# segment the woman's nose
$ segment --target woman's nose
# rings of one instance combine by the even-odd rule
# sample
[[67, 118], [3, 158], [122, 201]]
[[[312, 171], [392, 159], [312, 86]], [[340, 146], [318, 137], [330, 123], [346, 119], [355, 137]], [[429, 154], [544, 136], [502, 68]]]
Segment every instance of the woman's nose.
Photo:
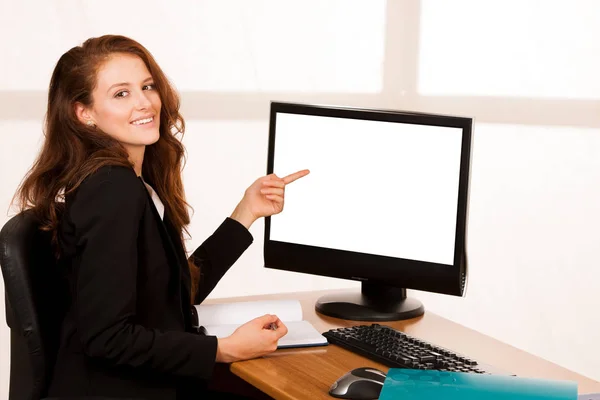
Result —
[[141, 109], [150, 108], [151, 104], [151, 102], [148, 97], [144, 91], [141, 91], [137, 96], [137, 107]]

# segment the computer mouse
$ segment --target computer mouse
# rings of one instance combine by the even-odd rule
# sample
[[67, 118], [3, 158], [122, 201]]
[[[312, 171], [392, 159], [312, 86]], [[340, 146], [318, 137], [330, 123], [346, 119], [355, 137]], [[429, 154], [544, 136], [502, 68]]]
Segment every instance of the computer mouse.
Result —
[[368, 367], [364, 367], [354, 369], [337, 379], [330, 388], [329, 394], [334, 397], [343, 399], [368, 400], [378, 399], [386, 377], [385, 373], [377, 369]]

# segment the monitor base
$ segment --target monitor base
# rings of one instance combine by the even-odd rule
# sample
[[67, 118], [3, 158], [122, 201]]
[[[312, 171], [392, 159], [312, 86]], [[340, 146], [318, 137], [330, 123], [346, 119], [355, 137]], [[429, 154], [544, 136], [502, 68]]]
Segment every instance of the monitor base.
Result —
[[418, 300], [406, 297], [406, 289], [402, 288], [390, 287], [385, 285], [371, 284], [362, 282], [361, 293], [346, 293], [326, 295], [319, 298], [315, 304], [315, 308], [317, 312], [328, 316], [347, 320], [364, 321], [390, 321], [403, 320], [418, 317], [424, 314], [424, 308], [422, 303]]

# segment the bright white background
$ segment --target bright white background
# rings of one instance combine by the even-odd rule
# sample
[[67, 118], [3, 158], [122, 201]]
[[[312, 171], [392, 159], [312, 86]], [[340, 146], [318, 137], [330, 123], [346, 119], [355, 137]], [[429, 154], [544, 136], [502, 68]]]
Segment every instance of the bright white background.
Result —
[[[144, 44], [154, 55], [180, 91], [188, 127], [184, 141], [189, 153], [184, 175], [188, 199], [195, 209], [188, 248], [198, 245], [230, 213], [248, 185], [266, 171], [269, 100], [277, 100], [426, 111], [475, 117], [468, 252], [471, 266], [467, 297], [461, 298], [414, 292], [429, 310], [600, 381], [599, 315], [600, 263], [600, 79], [599, 2], [594, 0], [456, 0], [322, 1], [264, 0], [134, 1], [0, 0], [0, 152], [0, 224], [8, 220], [8, 205], [19, 182], [33, 160], [40, 143], [47, 85], [53, 66], [63, 52], [91, 36], [107, 33], [126, 33]], [[359, 287], [357, 283], [262, 269], [262, 221], [252, 227], [255, 242], [210, 296], [214, 297], [346, 287]], [[8, 382], [9, 330], [2, 324], [0, 331], [0, 398], [7, 398]], [[369, 190], [357, 181], [356, 190]]]

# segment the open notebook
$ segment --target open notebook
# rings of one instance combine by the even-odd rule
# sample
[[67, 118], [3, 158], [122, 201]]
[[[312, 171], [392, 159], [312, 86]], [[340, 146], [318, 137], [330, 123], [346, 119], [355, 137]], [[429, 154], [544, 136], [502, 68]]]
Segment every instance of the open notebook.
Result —
[[196, 305], [199, 324], [205, 328], [207, 335], [213, 335], [219, 337], [225, 337], [231, 335], [237, 327], [257, 317], [267, 314], [273, 314], [278, 316], [288, 329], [288, 333], [278, 341], [278, 349], [284, 348], [318, 346], [328, 345], [327, 339], [316, 330], [309, 322], [302, 319], [302, 310], [299, 300], [270, 300], [268, 301], [259, 301], [239, 302], [218, 304]]

